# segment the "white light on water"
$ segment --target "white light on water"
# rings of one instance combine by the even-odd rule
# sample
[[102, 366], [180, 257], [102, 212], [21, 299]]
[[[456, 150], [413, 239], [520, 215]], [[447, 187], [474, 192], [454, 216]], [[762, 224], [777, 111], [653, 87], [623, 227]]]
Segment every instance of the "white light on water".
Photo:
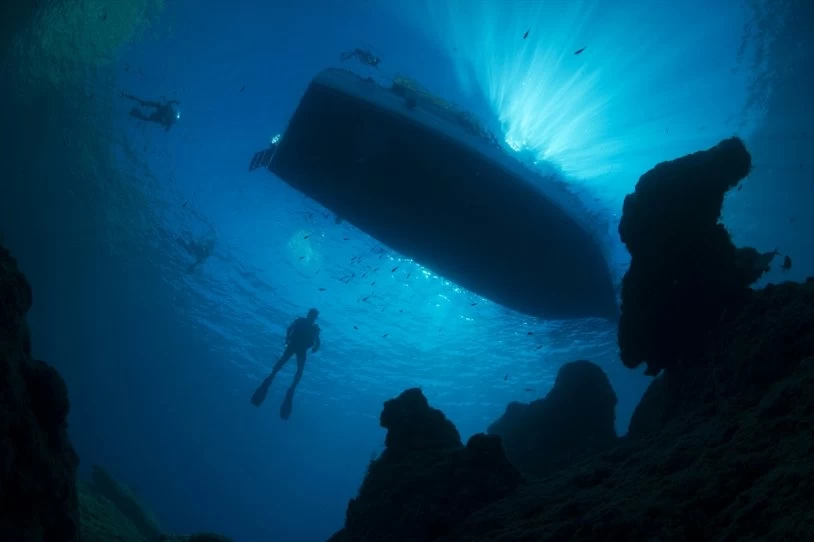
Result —
[[538, 159], [554, 162], [570, 177], [608, 189], [609, 178], [618, 179], [615, 189], [621, 196], [629, 190], [639, 175], [660, 161], [711, 146], [720, 139], [736, 134], [747, 135], [759, 115], [745, 116], [748, 78], [748, 50], [740, 53], [746, 13], [737, 2], [712, 2], [696, 0], [674, 3], [639, 0], [586, 0], [524, 1], [498, 0], [430, 0], [410, 4], [410, 18], [443, 47], [453, 62], [457, 78], [464, 91], [482, 95], [501, 124], [506, 144], [514, 150], [529, 152]]

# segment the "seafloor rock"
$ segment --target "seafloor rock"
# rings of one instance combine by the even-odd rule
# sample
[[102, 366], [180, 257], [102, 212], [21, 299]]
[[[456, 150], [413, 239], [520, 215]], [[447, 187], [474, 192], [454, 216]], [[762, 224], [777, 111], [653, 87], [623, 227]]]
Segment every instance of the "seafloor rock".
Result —
[[138, 498], [130, 489], [116, 480], [102, 467], [98, 465], [92, 465], [92, 487], [95, 492], [114, 504], [119, 511], [130, 520], [130, 521], [146, 539], [152, 541], [158, 539], [162, 532], [157, 519], [154, 515]]
[[66, 386], [58, 372], [44, 362], [32, 359], [29, 333], [24, 317], [33, 302], [31, 288], [8, 252], [0, 246], [0, 540], [19, 542], [71, 542], [79, 539], [78, 502], [75, 482], [78, 459], [66, 432], [69, 404]]
[[565, 365], [560, 370], [553, 388], [545, 398], [526, 404], [514, 402], [508, 405], [506, 412], [488, 428], [488, 433], [500, 435], [509, 460], [526, 475], [539, 477], [561, 468], [589, 454], [604, 451], [616, 444], [618, 440], [615, 430], [615, 411], [617, 397], [607, 377], [600, 367], [588, 361], [576, 361]]
[[81, 525], [81, 542], [233, 542], [227, 537], [212, 533], [201, 533], [190, 535], [175, 535], [163, 533], [153, 513], [133, 495], [132, 491], [116, 480], [102, 467], [93, 465], [93, 483], [79, 483], [79, 490]]
[[79, 495], [81, 526], [81, 542], [152, 542], [158, 538], [150, 540], [142, 534], [131, 520], [117, 508], [115, 504], [110, 501], [86, 484], [80, 483], [78, 487]]
[[778, 285], [769, 285], [765, 289], [749, 292], [745, 305], [730, 318], [725, 318], [719, 333], [711, 340], [708, 352], [702, 355], [701, 363], [688, 364], [683, 371], [668, 372], [652, 382], [636, 409], [631, 420], [629, 435], [633, 437], [660, 430], [670, 420], [689, 409], [730, 399], [739, 401], [745, 409], [754, 407], [763, 397], [771, 385], [795, 371], [799, 361], [814, 354], [814, 281], [810, 280], [803, 285], [790, 282]]
[[737, 309], [748, 293], [748, 287], [766, 271], [774, 253], [761, 254], [750, 248], [737, 249], [732, 242], [729, 233], [719, 221], [725, 193], [736, 186], [751, 170], [751, 157], [740, 138], [724, 140], [711, 149], [659, 164], [640, 178], [634, 192], [625, 198], [619, 232], [631, 255], [631, 264], [622, 281], [622, 303], [618, 334], [621, 358], [627, 367], [634, 368], [645, 362], [647, 375], [656, 375], [663, 369], [698, 362], [702, 351], [728, 311]]
[[[656, 409], [655, 419], [642, 412], [639, 426], [614, 449], [553, 474], [543, 482], [527, 483], [511, 496], [474, 513], [459, 530], [440, 540], [447, 542], [552, 540], [556, 541], [659, 540], [777, 541], [812, 540], [814, 520], [814, 392], [814, 280], [803, 285], [788, 283], [752, 293], [748, 304], [728, 322], [704, 354], [716, 370], [703, 370], [700, 364], [694, 372], [681, 373], [669, 372], [654, 382], [650, 399], [642, 402]], [[669, 383], [678, 373], [688, 379]], [[673, 391], [681, 385], [684, 393]]]
[[507, 495], [523, 482], [523, 478], [505, 457], [499, 437], [480, 434], [472, 437], [464, 448], [456, 429], [439, 410], [431, 408], [419, 389], [409, 389], [397, 398], [386, 402], [379, 422], [388, 430], [385, 450], [379, 458], [372, 461], [357, 498], [351, 500], [347, 509], [345, 527], [330, 539], [335, 542], [374, 541], [431, 541], [452, 531], [473, 512]]

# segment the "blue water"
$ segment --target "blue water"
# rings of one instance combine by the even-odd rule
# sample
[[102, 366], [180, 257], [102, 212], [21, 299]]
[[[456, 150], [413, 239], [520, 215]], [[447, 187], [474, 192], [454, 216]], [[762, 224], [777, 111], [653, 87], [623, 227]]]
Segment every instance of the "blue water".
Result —
[[[33, 20], [20, 31], [0, 90], [8, 106], [0, 118], [3, 162], [0, 231], [34, 287], [35, 305], [30, 317], [36, 355], [57, 366], [68, 382], [72, 399], [71, 432], [84, 472], [98, 462], [139, 492], [170, 531], [217, 530], [240, 541], [322, 541], [342, 525], [347, 500], [355, 495], [370, 457], [384, 446], [378, 417], [383, 401], [415, 385], [456, 424], [464, 438], [485, 429], [511, 401], [544, 397], [563, 362], [590, 358], [606, 370], [620, 398], [617, 414], [620, 435], [649, 380], [624, 368], [617, 357], [613, 325], [600, 321], [546, 322], [509, 312], [455, 286], [343, 223], [266, 172], [246, 173], [250, 156], [283, 130], [311, 77], [323, 68], [340, 65], [385, 81], [400, 73], [416, 79], [431, 91], [476, 113], [513, 149], [559, 168], [576, 194], [606, 229], [613, 276], [621, 278], [628, 258], [614, 233], [624, 196], [654, 163], [711, 146], [725, 136], [742, 135], [754, 156], [754, 173], [727, 200], [724, 219], [736, 242], [793, 256], [791, 272], [772, 271], [761, 283], [814, 275], [814, 174], [812, 170], [812, 7], [803, 1], [691, 2], [391, 2], [325, 0], [319, 3], [224, 1], [41, 2]], [[281, 422], [276, 411], [296, 365], [282, 370], [263, 409], [250, 407], [249, 396], [279, 355], [286, 326], [312, 306], [320, 308], [323, 349], [310, 357], [290, 421]], [[170, 132], [132, 120], [123, 91], [148, 99], [179, 99], [182, 118]], [[215, 239], [214, 254], [193, 273], [186, 272], [193, 259], [178, 240]], [[339, 61], [340, 52], [367, 46], [383, 59], [378, 70]], [[343, 282], [354, 271], [368, 278]]]

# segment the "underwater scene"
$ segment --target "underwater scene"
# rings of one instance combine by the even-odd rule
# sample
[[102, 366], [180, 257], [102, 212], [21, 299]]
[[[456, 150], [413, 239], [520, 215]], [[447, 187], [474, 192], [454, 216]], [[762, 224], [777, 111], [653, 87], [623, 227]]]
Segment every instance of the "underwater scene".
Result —
[[646, 1], [566, 0], [8, 0], [0, 5], [0, 515], [0, 542], [101, 542], [814, 541], [814, 16], [811, 0]]

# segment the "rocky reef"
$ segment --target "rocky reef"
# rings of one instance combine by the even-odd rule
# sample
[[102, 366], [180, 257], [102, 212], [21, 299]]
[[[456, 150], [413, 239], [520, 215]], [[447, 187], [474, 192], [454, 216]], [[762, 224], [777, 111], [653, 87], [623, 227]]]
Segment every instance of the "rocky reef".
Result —
[[473, 436], [464, 447], [456, 428], [440, 411], [431, 407], [420, 390], [414, 388], [385, 403], [379, 422], [387, 431], [386, 448], [380, 457], [371, 462], [357, 498], [351, 500], [347, 508], [345, 527], [331, 538], [332, 542], [407, 540], [430, 541], [451, 533], [473, 512], [508, 495], [524, 482], [523, 477], [507, 460], [498, 437], [481, 434]]
[[[748, 288], [770, 265], [773, 254], [734, 246], [719, 218], [723, 198], [750, 170], [750, 157], [740, 139], [728, 139], [709, 150], [656, 166], [641, 178], [634, 193], [626, 199], [620, 233], [633, 258], [624, 280], [622, 316], [618, 327], [622, 362], [632, 368], [646, 363], [648, 374], [657, 375], [632, 416], [628, 435], [618, 439], [612, 434], [614, 395], [601, 370], [586, 361], [564, 366], [550, 395], [529, 405], [512, 404], [489, 431], [501, 435], [509, 458], [526, 474], [545, 477], [518, 484], [506, 496], [481, 500], [464, 520], [448, 524], [448, 531], [410, 531], [415, 516], [402, 517], [405, 500], [387, 500], [388, 492], [413, 488], [412, 510], [455, 493], [449, 474], [435, 470], [428, 476], [413, 459], [424, 455], [421, 445], [399, 454], [409, 470], [369, 471], [356, 505], [378, 496], [369, 515], [348, 515], [347, 528], [333, 540], [375, 540], [443, 542], [494, 541], [720, 540], [724, 541], [811, 540], [814, 527], [814, 393], [814, 280], [769, 286], [757, 291]], [[381, 526], [383, 516], [390, 523], [388, 531]], [[594, 425], [580, 432], [579, 424]]]
[[67, 434], [67, 416], [70, 408], [67, 387], [58, 372], [46, 363], [32, 358], [30, 336], [25, 319], [33, 301], [31, 288], [7, 250], [0, 245], [0, 540], [20, 542], [60, 541], [70, 542], [79, 540], [79, 517], [76, 487], [76, 472], [79, 460]]
[[559, 371], [554, 386], [545, 398], [526, 404], [515, 402], [509, 404], [505, 413], [488, 428], [488, 433], [500, 436], [508, 457], [525, 475], [539, 477], [560, 469], [586, 455], [603, 451], [617, 444], [617, 437], [615, 429], [615, 411], [617, 397], [605, 373], [595, 364], [583, 360], [565, 364]]
[[710, 149], [659, 164], [640, 178], [633, 193], [625, 198], [619, 233], [631, 256], [630, 266], [622, 281], [622, 309], [618, 332], [620, 355], [624, 364], [631, 369], [646, 363], [646, 375], [657, 375], [662, 369], [695, 362], [729, 310], [746, 300], [750, 286], [766, 271], [774, 253], [760, 254], [755, 249], [735, 247], [726, 228], [719, 221], [725, 193], [737, 185], [751, 170], [751, 157], [740, 138], [730, 138]]
[[103, 467], [94, 464], [92, 468], [92, 477], [90, 482], [80, 482], [78, 487], [80, 507], [81, 529], [81, 542], [233, 542], [229, 538], [213, 533], [200, 533], [192, 535], [171, 535], [163, 532], [155, 516], [145, 504], [141, 502], [129, 488], [118, 481]]
[[231, 542], [228, 538], [212, 533], [178, 536], [162, 533], [157, 521], [128, 488], [118, 482], [103, 468], [93, 465], [92, 483], [77, 482], [78, 459], [67, 433], [67, 418], [70, 406], [67, 386], [57, 371], [44, 362], [32, 358], [30, 334], [25, 319], [33, 300], [30, 286], [7, 250], [0, 245], [0, 542]]

